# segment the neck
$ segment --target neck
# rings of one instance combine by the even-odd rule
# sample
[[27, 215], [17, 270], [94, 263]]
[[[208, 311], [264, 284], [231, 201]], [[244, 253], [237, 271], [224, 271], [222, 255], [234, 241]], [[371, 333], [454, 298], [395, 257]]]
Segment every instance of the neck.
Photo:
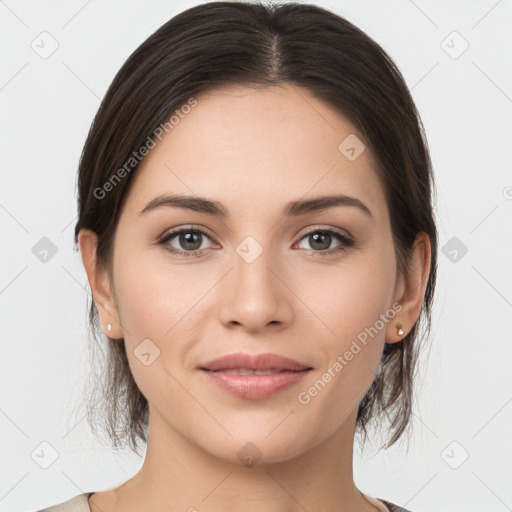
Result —
[[204, 510], [215, 512], [229, 510], [235, 512], [303, 512], [307, 510], [335, 510], [339, 512], [373, 512], [377, 509], [368, 502], [354, 484], [352, 467], [355, 420], [355, 413], [326, 441], [307, 450], [292, 459], [265, 465], [256, 464], [251, 467], [218, 459], [185, 439], [171, 428], [157, 412], [151, 409], [147, 450], [143, 466], [134, 477], [115, 490], [115, 510], [184, 511], [194, 512]]

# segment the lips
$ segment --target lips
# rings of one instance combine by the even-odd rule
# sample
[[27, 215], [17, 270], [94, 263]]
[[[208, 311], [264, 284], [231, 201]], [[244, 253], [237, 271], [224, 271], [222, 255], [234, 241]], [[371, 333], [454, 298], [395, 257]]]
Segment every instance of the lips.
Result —
[[236, 354], [230, 354], [216, 359], [205, 364], [201, 369], [212, 371], [243, 370], [254, 372], [267, 372], [275, 373], [286, 370], [291, 371], [300, 371], [311, 368], [293, 359], [278, 355], [269, 353], [257, 355], [240, 353]]
[[210, 381], [224, 391], [239, 398], [254, 400], [268, 398], [300, 382], [312, 368], [304, 365], [295, 360], [274, 354], [253, 355], [240, 353], [227, 355], [209, 362], [200, 368]]

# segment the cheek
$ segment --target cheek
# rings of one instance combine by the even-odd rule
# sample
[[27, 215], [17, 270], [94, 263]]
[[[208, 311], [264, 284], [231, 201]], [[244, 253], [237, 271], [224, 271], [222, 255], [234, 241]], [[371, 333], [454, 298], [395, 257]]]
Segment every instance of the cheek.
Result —
[[133, 254], [128, 258], [119, 257], [117, 269], [121, 269], [115, 277], [119, 315], [125, 331], [125, 340], [128, 362], [135, 381], [141, 392], [154, 407], [172, 411], [178, 408], [185, 413], [197, 413], [173, 376], [177, 377], [182, 363], [181, 355], [186, 351], [188, 340], [195, 336], [189, 331], [194, 323], [191, 310], [201, 295], [200, 290], [191, 290], [189, 278], [187, 288], [187, 274], [182, 272], [179, 267], [143, 264], [144, 259]]
[[[182, 370], [183, 359], [189, 349], [189, 343], [198, 339], [202, 321], [205, 317], [204, 307], [207, 302], [207, 293], [219, 279], [204, 267], [202, 271], [193, 265], [174, 265], [161, 254], [156, 258], [150, 258], [142, 252], [137, 253], [134, 247], [122, 247], [120, 243], [115, 259], [115, 281], [119, 316], [124, 329], [127, 354], [134, 378], [145, 396], [151, 396], [153, 390], [158, 393], [159, 383], [165, 382], [167, 386], [174, 386], [174, 382], [169, 372], [173, 375]], [[146, 366], [148, 359], [152, 362]]]
[[[395, 275], [395, 260], [392, 252], [373, 250], [348, 257], [335, 266], [319, 268], [314, 272], [305, 272], [297, 280], [297, 295], [302, 298], [314, 316], [314, 321], [325, 334], [324, 341], [330, 349], [331, 355], [333, 350], [338, 352], [346, 350], [352, 340], [358, 338], [363, 341], [367, 333], [369, 339], [384, 340], [386, 325], [380, 320], [390, 307], [390, 298], [393, 290]], [[373, 336], [368, 335], [369, 329]], [[373, 345], [382, 345], [378, 342]], [[376, 335], [374, 327], [378, 330]]]
[[135, 342], [144, 338], [154, 339], [156, 343], [162, 343], [170, 337], [175, 329], [183, 327], [183, 321], [204, 292], [207, 284], [193, 272], [192, 266], [182, 265], [174, 265], [166, 260], [163, 249], [154, 249], [155, 252], [162, 251], [157, 258], [150, 257], [142, 251], [138, 253], [127, 248], [126, 252], [119, 251], [116, 261], [118, 271], [115, 275], [116, 289], [119, 300], [119, 312], [121, 320], [129, 333], [127, 337]]
[[334, 267], [327, 273], [315, 276], [309, 275], [301, 292], [304, 295], [308, 289], [308, 305], [319, 319], [314, 322], [322, 328], [323, 335], [316, 335], [318, 347], [327, 357], [312, 379], [300, 389], [304, 393], [299, 403], [310, 405], [324, 418], [329, 418], [330, 427], [334, 428], [352, 411], [356, 408], [368, 390], [375, 377], [383, 352], [386, 328], [393, 320], [396, 311], [389, 304], [395, 277], [394, 271], [395, 265], [393, 253], [376, 252], [352, 260], [345, 265]]

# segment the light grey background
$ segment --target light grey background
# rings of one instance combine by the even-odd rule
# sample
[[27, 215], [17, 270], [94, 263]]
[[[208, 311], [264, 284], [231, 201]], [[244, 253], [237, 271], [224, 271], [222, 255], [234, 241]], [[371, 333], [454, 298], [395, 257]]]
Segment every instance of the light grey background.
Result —
[[[408, 84], [425, 124], [438, 185], [437, 217], [440, 236], [439, 272], [431, 351], [422, 358], [422, 379], [414, 418], [415, 434], [408, 454], [399, 445], [377, 455], [370, 449], [355, 458], [355, 483], [367, 494], [388, 499], [416, 512], [501, 511], [512, 510], [511, 372], [512, 294], [512, 1], [335, 0], [315, 3], [328, 7], [350, 20], [379, 42], [398, 64]], [[199, 2], [70, 0], [65, 1], [0, 0], [0, 134], [1, 154], [0, 223], [2, 236], [0, 250], [1, 428], [0, 511], [31, 511], [63, 501], [83, 492], [108, 489], [129, 479], [143, 462], [128, 452], [110, 453], [91, 435], [84, 420], [72, 418], [89, 367], [85, 318], [88, 285], [79, 254], [72, 251], [76, 208], [75, 183], [78, 160], [90, 123], [112, 78], [132, 51], [171, 16]], [[32, 249], [45, 236], [56, 246], [57, 253], [42, 263]], [[39, 466], [51, 452], [48, 442], [59, 456], [47, 470]], [[55, 52], [47, 56], [53, 44], [59, 44]]]

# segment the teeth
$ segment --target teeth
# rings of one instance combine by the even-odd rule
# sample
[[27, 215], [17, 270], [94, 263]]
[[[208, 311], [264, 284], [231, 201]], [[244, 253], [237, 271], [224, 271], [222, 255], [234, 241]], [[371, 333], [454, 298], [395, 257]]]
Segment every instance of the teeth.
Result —
[[254, 374], [258, 375], [273, 374], [280, 372], [280, 370], [272, 369], [266, 370], [262, 370], [240, 369], [225, 369], [227, 370], [222, 370], [226, 373], [234, 374], [239, 375], [250, 375]]

